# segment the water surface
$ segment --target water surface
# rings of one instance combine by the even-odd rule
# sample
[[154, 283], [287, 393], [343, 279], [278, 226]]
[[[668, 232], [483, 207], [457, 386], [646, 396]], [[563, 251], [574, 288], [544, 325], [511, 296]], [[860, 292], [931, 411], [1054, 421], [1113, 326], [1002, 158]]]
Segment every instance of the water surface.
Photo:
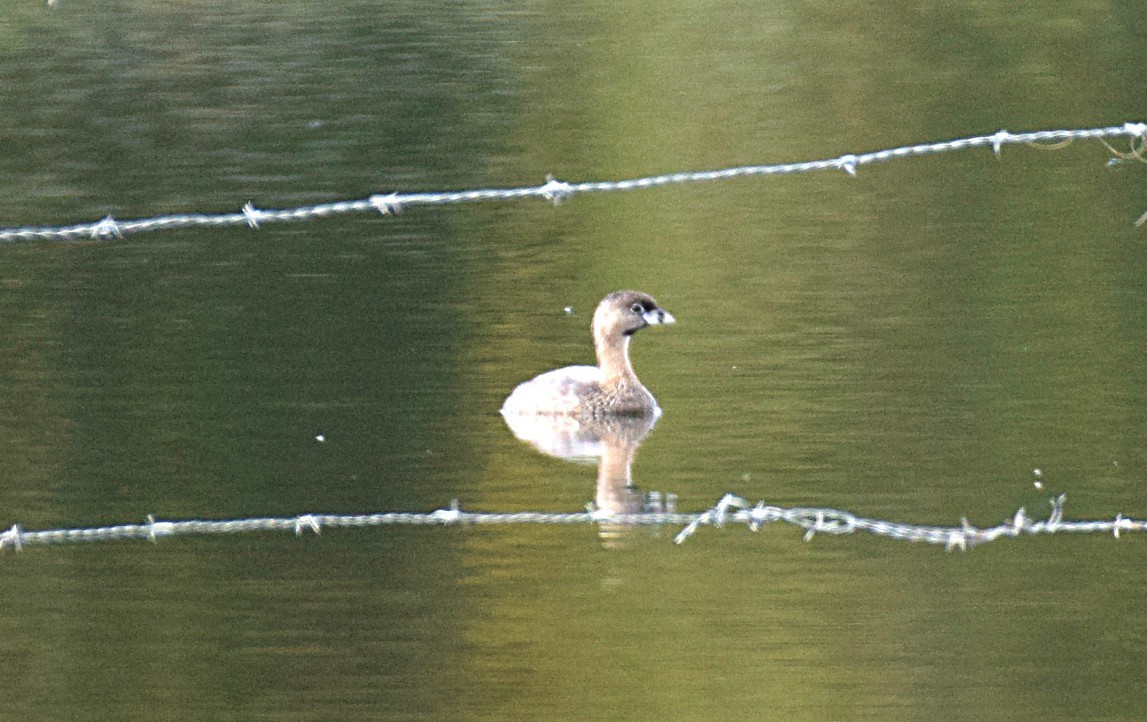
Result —
[[[17, 244], [0, 247], [0, 527], [53, 528], [170, 519], [438, 509], [457, 497], [465, 509], [577, 511], [599, 496], [596, 468], [544, 455], [514, 438], [496, 411], [513, 385], [551, 367], [592, 361], [588, 324], [596, 301], [618, 287], [649, 291], [679, 322], [635, 338], [633, 363], [666, 412], [632, 456], [633, 484], [676, 496], [680, 510], [703, 510], [727, 492], [780, 505], [822, 505], [912, 523], [993, 525], [1022, 506], [1041, 516], [1053, 492], [1067, 491], [1069, 517], [1144, 516], [1146, 340], [1141, 166], [1108, 167], [1102, 145], [1082, 142], [1054, 153], [1016, 146], [898, 162], [860, 170], [578, 197], [558, 208], [536, 201], [411, 210], [396, 217], [344, 217], [306, 224], [157, 233], [109, 243]], [[670, 528], [604, 536], [591, 526], [340, 530], [309, 537], [263, 534], [29, 549], [4, 555], [0, 615], [4, 716], [144, 718], [746, 718], [1127, 717], [1145, 692], [1137, 653], [1144, 620], [1140, 540], [1077, 536], [1004, 541], [961, 555], [869, 537], [819, 537], [807, 545], [794, 528], [704, 530], [679, 547]], [[797, 161], [1008, 129], [1104, 126], [1141, 118], [1144, 46], [1135, 16], [1122, 6], [1058, 7], [803, 5], [472, 3], [148, 3], [13, 8], [0, 29], [0, 113], [9, 146], [0, 162], [4, 227], [312, 203], [390, 192], [539, 184], [549, 172], [569, 182], [756, 163]]]

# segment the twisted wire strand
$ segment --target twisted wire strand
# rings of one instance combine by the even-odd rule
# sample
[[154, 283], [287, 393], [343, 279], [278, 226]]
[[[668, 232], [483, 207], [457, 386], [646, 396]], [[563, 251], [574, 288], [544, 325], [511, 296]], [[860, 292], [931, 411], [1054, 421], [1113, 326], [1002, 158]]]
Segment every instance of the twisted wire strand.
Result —
[[266, 223], [307, 221], [334, 215], [369, 212], [391, 216], [410, 206], [499, 201], [536, 197], [558, 204], [578, 193], [638, 190], [684, 183], [717, 181], [746, 176], [782, 175], [827, 170], [841, 170], [855, 177], [860, 166], [893, 160], [988, 146], [999, 157], [1005, 144], [1065, 143], [1074, 140], [1099, 139], [1126, 136], [1132, 140], [1130, 153], [1120, 153], [1104, 142], [1116, 162], [1133, 158], [1144, 161], [1143, 149], [1147, 141], [1147, 122], [1127, 122], [1120, 125], [1100, 128], [1052, 130], [1017, 133], [1001, 130], [993, 134], [899, 147], [861, 154], [846, 154], [835, 158], [793, 163], [743, 166], [704, 171], [683, 172], [624, 180], [569, 183], [550, 178], [542, 186], [479, 189], [441, 192], [376, 194], [365, 199], [349, 200], [285, 209], [259, 209], [249, 202], [237, 213], [172, 215], [121, 221], [109, 216], [97, 222], [58, 227], [19, 227], [0, 230], [0, 242], [110, 240], [132, 234], [191, 227], [247, 226], [256, 230]]
[[947, 527], [910, 524], [860, 517], [846, 511], [827, 508], [781, 507], [760, 503], [753, 505], [731, 494], [722, 498], [712, 509], [698, 513], [661, 512], [617, 514], [590, 507], [586, 511], [573, 513], [525, 512], [463, 512], [455, 501], [450, 507], [426, 513], [392, 512], [356, 515], [307, 514], [292, 517], [215, 520], [160, 521], [149, 515], [146, 523], [84, 528], [29, 531], [15, 525], [0, 534], [0, 550], [9, 548], [20, 550], [26, 546], [145, 539], [155, 542], [163, 536], [227, 534], [267, 531], [292, 531], [300, 537], [307, 532], [321, 533], [324, 528], [361, 528], [385, 526], [548, 525], [586, 524], [613, 525], [667, 525], [683, 527], [673, 540], [679, 545], [694, 535], [703, 526], [721, 528], [730, 524], [743, 524], [753, 531], [773, 522], [783, 522], [804, 529], [806, 542], [818, 534], [842, 535], [863, 532], [900, 541], [921, 542], [943, 546], [948, 550], [962, 550], [1003, 538], [1061, 533], [1104, 533], [1119, 538], [1123, 532], [1147, 531], [1147, 521], [1127, 518], [1121, 514], [1110, 520], [1064, 520], [1064, 494], [1050, 501], [1052, 510], [1046, 520], [1031, 519], [1021, 507], [1010, 519], [994, 527], [979, 529], [962, 519], [959, 526]]

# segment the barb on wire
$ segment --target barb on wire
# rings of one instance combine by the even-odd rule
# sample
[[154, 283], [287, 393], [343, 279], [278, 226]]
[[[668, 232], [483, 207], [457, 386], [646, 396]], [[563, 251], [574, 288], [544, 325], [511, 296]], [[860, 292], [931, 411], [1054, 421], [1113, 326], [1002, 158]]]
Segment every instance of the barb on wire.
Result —
[[[1086, 139], [1099, 139], [1114, 156], [1111, 161], [1144, 160], [1144, 147], [1147, 142], [1147, 122], [1127, 122], [1122, 125], [1090, 129], [1052, 130], [1018, 133], [1001, 130], [994, 134], [900, 147], [860, 154], [845, 154], [835, 158], [783, 164], [741, 166], [707, 171], [684, 172], [625, 180], [567, 183], [548, 176], [542, 186], [482, 189], [442, 192], [376, 194], [367, 198], [276, 210], [258, 209], [250, 201], [237, 213], [172, 215], [132, 220], [116, 220], [110, 215], [99, 222], [57, 227], [21, 227], [0, 229], [0, 242], [99, 240], [119, 239], [126, 235], [179, 228], [243, 226], [256, 230], [269, 223], [307, 221], [333, 215], [373, 212], [383, 215], [395, 215], [402, 209], [417, 205], [436, 205], [507, 200], [536, 197], [557, 205], [578, 193], [636, 190], [683, 183], [716, 181], [745, 176], [783, 175], [824, 170], [843, 171], [855, 177], [860, 167], [868, 164], [987, 146], [999, 157], [1005, 144], [1053, 144]], [[1117, 151], [1103, 139], [1124, 136], [1131, 138], [1131, 149], [1126, 154]]]
[[615, 513], [592, 507], [576, 513], [522, 512], [465, 512], [454, 499], [450, 507], [427, 513], [393, 512], [359, 515], [304, 514], [292, 517], [227, 520], [158, 521], [150, 514], [146, 523], [87, 528], [29, 531], [16, 524], [0, 535], [0, 550], [11, 548], [18, 551], [28, 546], [38, 545], [142, 539], [157, 542], [161, 537], [270, 531], [291, 531], [300, 538], [307, 530], [319, 535], [324, 528], [351, 528], [401, 525], [442, 526], [540, 524], [584, 524], [617, 526], [670, 525], [683, 527], [673, 540], [679, 545], [693, 536], [703, 526], [720, 528], [733, 524], [744, 524], [753, 532], [772, 522], [782, 522], [805, 529], [804, 540], [809, 541], [817, 534], [842, 535], [863, 532], [900, 541], [921, 542], [944, 546], [946, 550], [963, 550], [999, 539], [1062, 533], [1105, 533], [1118, 539], [1123, 532], [1147, 531], [1147, 521], [1128, 518], [1119, 513], [1113, 520], [1070, 521], [1064, 519], [1064, 494], [1050, 501], [1052, 509], [1046, 520], [1031, 519], [1022, 508], [1005, 521], [993, 527], [978, 529], [963, 518], [959, 526], [941, 527], [863, 518], [846, 511], [827, 508], [779, 507], [759, 502], [754, 506], [739, 497], [727, 493], [713, 508], [696, 514], [661, 511], [634, 513]]

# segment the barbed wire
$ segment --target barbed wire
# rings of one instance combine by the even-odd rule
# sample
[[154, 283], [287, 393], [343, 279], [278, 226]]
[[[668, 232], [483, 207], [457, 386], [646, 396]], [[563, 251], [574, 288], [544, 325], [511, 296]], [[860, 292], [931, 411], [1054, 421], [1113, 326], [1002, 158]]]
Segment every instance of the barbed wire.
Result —
[[[860, 166], [893, 160], [989, 146], [998, 158], [1005, 144], [1065, 144], [1074, 140], [1099, 139], [1113, 155], [1110, 164], [1132, 159], [1144, 161], [1144, 149], [1147, 144], [1147, 122], [1127, 122], [1122, 125], [1091, 129], [1051, 130], [1017, 133], [1001, 130], [994, 134], [900, 147], [860, 154], [845, 154], [835, 158], [783, 164], [740, 166], [716, 170], [683, 172], [624, 180], [569, 183], [551, 177], [541, 186], [433, 192], [376, 194], [364, 199], [342, 201], [285, 209], [258, 209], [249, 201], [238, 213], [170, 215], [132, 220], [116, 220], [111, 214], [99, 221], [60, 227], [19, 227], [0, 230], [0, 242], [31, 241], [111, 240], [131, 234], [190, 227], [247, 226], [253, 230], [270, 223], [307, 221], [340, 214], [370, 212], [388, 216], [413, 206], [498, 201], [535, 197], [559, 204], [576, 194], [644, 189], [684, 183], [717, 181], [745, 176], [781, 175], [826, 170], [841, 170], [855, 177]], [[1129, 136], [1132, 145], [1127, 152], [1119, 152], [1102, 139]]]
[[149, 515], [146, 523], [86, 528], [27, 531], [16, 525], [0, 534], [0, 550], [39, 545], [145, 539], [154, 542], [168, 536], [223, 534], [262, 531], [293, 531], [298, 537], [309, 531], [319, 535], [324, 528], [355, 528], [385, 526], [439, 526], [553, 524], [590, 524], [618, 526], [662, 525], [683, 526], [673, 541], [679, 545], [694, 535], [701, 526], [721, 528], [731, 524], [744, 524], [753, 532], [777, 520], [805, 529], [804, 541], [809, 541], [817, 534], [841, 535], [864, 532], [900, 541], [921, 542], [944, 546], [946, 550], [963, 550], [998, 539], [1061, 533], [1104, 533], [1119, 538], [1123, 532], [1147, 531], [1147, 521], [1127, 518], [1120, 514], [1110, 520], [1070, 521], [1064, 519], [1065, 494], [1050, 500], [1052, 509], [1046, 520], [1031, 519], [1022, 508], [1000, 525], [983, 529], [972, 526], [965, 517], [956, 527], [930, 526], [871, 519], [831, 508], [779, 507], [759, 502], [754, 506], [739, 497], [727, 493], [712, 509], [699, 513], [680, 513], [671, 510], [642, 513], [613, 513], [589, 506], [585, 511], [574, 513], [524, 512], [495, 513], [462, 511], [456, 499], [451, 507], [427, 513], [393, 512], [357, 515], [303, 514], [295, 517], [224, 520], [161, 521]]

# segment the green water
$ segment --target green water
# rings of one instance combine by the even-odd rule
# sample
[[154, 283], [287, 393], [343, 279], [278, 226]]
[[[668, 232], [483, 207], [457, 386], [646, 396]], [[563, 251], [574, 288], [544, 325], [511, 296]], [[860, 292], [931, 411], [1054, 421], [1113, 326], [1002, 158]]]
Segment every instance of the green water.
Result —
[[[595, 302], [618, 287], [649, 291], [679, 322], [634, 338], [633, 363], [666, 412], [638, 451], [631, 472], [640, 488], [676, 494], [680, 510], [703, 510], [727, 492], [780, 505], [822, 505], [912, 523], [995, 525], [1021, 506], [1041, 517], [1053, 492], [1067, 491], [1069, 518], [1143, 517], [1147, 426], [1147, 251], [1133, 221], [1144, 211], [1144, 167], [1106, 167], [1108, 150], [1084, 141], [1053, 153], [1010, 145], [997, 160], [985, 149], [829, 173], [580, 196], [557, 208], [539, 201], [413, 209], [394, 217], [345, 216], [306, 224], [152, 233], [109, 243], [0, 245], [0, 525], [37, 529], [190, 518], [433, 510], [458, 497], [465, 509], [578, 511], [595, 497], [595, 470], [539, 454], [510, 435], [496, 410], [513, 385], [551, 367], [592, 361], [588, 324]], [[1002, 541], [962, 555], [883, 539], [821, 536], [806, 545], [794, 528], [704, 530], [680, 547], [668, 529], [605, 538], [591, 527], [327, 530], [321, 537], [259, 534], [25, 549], [0, 555], [0, 716], [13, 718], [202, 719], [614, 718], [1131, 719], [1147, 691], [1138, 659], [1146, 622], [1141, 539], [1082, 536]], [[233, 212], [405, 192], [620, 178], [755, 163], [791, 162], [1007, 130], [1106, 126], [1144, 118], [1141, 72], [1147, 57], [1136, 5], [637, 3], [112, 2], [9, 3], [0, 22], [0, 226], [55, 225], [183, 212]]]

